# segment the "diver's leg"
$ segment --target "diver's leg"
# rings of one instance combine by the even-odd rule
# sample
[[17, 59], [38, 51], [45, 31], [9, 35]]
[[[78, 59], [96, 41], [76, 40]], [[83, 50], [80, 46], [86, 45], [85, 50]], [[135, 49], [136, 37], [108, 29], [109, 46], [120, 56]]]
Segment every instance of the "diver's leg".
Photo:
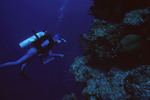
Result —
[[0, 68], [8, 67], [12, 67], [17, 66], [17, 63], [15, 62], [9, 62], [7, 63], [2, 64], [1, 63]]
[[24, 71], [31, 61], [27, 61], [29, 62], [22, 64], [21, 71], [21, 72], [25, 72]]
[[30, 62], [33, 58], [37, 56], [37, 52], [35, 48], [32, 48], [28, 50], [28, 51], [23, 57], [16, 61], [18, 65], [20, 65]]
[[0, 68], [9, 67], [14, 67], [20, 65], [29, 61], [34, 58], [37, 54], [36, 49], [34, 48], [30, 48], [32, 49], [28, 49], [30, 50], [26, 53], [28, 54], [26, 54], [18, 60], [14, 62], [10, 62], [6, 63], [0, 65]]
[[20, 76], [27, 80], [30, 80], [24, 73], [25, 68], [29, 65], [30, 61], [29, 61], [26, 63], [22, 64], [21, 71], [20, 72]]

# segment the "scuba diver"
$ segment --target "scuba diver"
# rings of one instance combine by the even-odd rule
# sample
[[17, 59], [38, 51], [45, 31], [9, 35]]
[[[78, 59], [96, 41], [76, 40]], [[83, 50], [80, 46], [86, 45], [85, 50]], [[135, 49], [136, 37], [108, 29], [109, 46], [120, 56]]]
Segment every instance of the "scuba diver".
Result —
[[50, 35], [52, 34], [47, 34], [47, 31], [35, 33], [36, 32], [32, 31], [34, 35], [29, 38], [25, 40], [19, 44], [21, 48], [24, 48], [30, 45], [32, 45], [32, 46], [23, 57], [22, 57], [16, 61], [12, 62], [8, 62], [0, 65], [0, 68], [13, 67], [17, 66], [22, 65], [20, 73], [21, 76], [26, 79], [29, 80], [24, 74], [24, 71], [25, 69], [31, 61], [33, 59], [37, 56], [41, 58], [40, 59], [42, 63], [42, 64], [46, 64], [51, 61], [55, 59], [55, 57], [64, 57], [64, 55], [62, 54], [56, 54], [52, 52], [53, 44], [55, 44], [57, 46], [62, 41], [66, 42], [67, 41], [60, 37], [60, 34], [53, 35], [55, 36], [53, 37]]

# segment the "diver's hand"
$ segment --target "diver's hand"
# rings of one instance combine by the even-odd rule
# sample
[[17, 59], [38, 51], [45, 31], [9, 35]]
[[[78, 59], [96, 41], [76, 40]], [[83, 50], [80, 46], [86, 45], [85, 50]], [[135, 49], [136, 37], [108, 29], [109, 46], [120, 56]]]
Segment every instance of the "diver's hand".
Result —
[[65, 56], [63, 54], [59, 54], [51, 53], [51, 55], [49, 56], [56, 57], [61, 57], [61, 58]]
[[65, 56], [62, 54], [60, 54], [60, 57], [63, 58]]
[[40, 57], [44, 54], [38, 54], [38, 57]]

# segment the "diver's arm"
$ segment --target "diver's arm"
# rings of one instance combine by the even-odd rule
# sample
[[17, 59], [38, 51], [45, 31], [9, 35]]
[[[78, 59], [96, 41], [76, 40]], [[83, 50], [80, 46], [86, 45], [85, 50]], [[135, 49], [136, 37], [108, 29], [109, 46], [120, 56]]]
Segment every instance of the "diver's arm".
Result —
[[51, 61], [55, 59], [55, 57], [51, 56], [49, 56], [49, 52], [45, 52], [44, 54], [39, 54], [40, 59], [42, 64], [46, 64]]
[[48, 45], [49, 44], [49, 40], [45, 40], [41, 45], [41, 47], [44, 47]]
[[49, 56], [56, 57], [64, 57], [64, 55], [62, 54], [56, 54], [52, 52], [52, 50], [49, 51]]

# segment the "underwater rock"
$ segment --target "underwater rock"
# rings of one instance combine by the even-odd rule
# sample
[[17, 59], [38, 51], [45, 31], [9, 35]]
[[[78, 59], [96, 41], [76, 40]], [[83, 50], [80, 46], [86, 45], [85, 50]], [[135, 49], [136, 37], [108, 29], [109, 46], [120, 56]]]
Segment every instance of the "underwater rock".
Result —
[[122, 47], [121, 50], [121, 52], [133, 52], [138, 51], [142, 49], [142, 44], [143, 46], [142, 42], [143, 43], [142, 39], [140, 35], [132, 34], [125, 36], [120, 42]]

